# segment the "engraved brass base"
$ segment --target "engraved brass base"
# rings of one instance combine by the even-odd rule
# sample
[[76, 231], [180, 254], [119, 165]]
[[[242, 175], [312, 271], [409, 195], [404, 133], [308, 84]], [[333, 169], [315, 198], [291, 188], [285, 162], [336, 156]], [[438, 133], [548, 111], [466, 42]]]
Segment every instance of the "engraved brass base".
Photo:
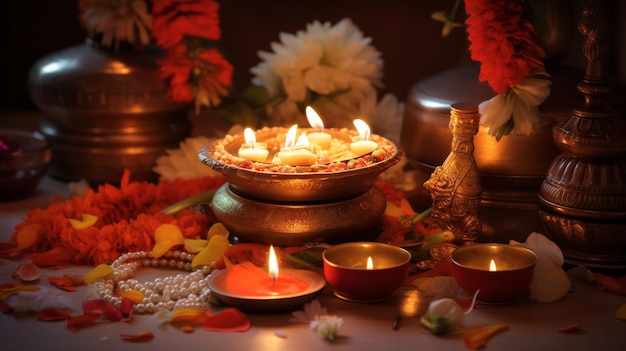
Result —
[[293, 246], [302, 245], [313, 242], [323, 242], [332, 244], [356, 240], [365, 240], [367, 236], [375, 237], [376, 233], [371, 233], [376, 226], [386, 208], [386, 199], [382, 191], [377, 186], [372, 186], [366, 192], [346, 199], [328, 202], [301, 203], [295, 202], [273, 202], [266, 200], [255, 199], [246, 194], [239, 192], [228, 183], [218, 189], [211, 203], [213, 213], [216, 219], [223, 224], [235, 236], [248, 241], [284, 246]]
[[582, 265], [593, 268], [626, 269], [626, 254], [623, 250], [626, 245], [626, 218], [609, 220], [597, 219], [577, 219], [540, 210], [539, 216], [543, 225], [548, 231], [552, 240], [561, 248], [566, 262], [571, 264]]

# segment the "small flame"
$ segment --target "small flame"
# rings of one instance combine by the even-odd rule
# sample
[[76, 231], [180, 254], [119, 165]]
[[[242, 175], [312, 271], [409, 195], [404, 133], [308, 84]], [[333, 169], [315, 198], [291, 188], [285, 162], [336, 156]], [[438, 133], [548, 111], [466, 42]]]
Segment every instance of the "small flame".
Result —
[[489, 267], [489, 271], [495, 272], [496, 270], [497, 272], [497, 268], [494, 260], [492, 259], [491, 259]]
[[286, 137], [285, 143], [285, 147], [289, 148], [294, 146], [296, 141], [297, 133], [297, 124], [294, 124], [288, 131]]
[[250, 128], [246, 128], [244, 131], [244, 135], [245, 143], [248, 144], [252, 145], [253, 148], [255, 143], [256, 143], [256, 139], [254, 131]]
[[360, 119], [354, 119], [353, 123], [357, 130], [359, 134], [360, 139], [363, 140], [368, 140], [370, 135], [370, 129], [366, 122]]
[[313, 108], [307, 105], [306, 110], [306, 114], [308, 121], [312, 128], [320, 130], [324, 130], [324, 124], [322, 120]]
[[269, 254], [268, 271], [269, 275], [275, 280], [278, 277], [279, 271], [277, 260], [273, 246], [272, 244], [269, 249]]
[[296, 147], [303, 146], [310, 146], [308, 138], [306, 135], [306, 133], [302, 133], [298, 139], [295, 145]]
[[373, 261], [371, 256], [368, 256], [366, 267], [367, 270], [373, 270]]

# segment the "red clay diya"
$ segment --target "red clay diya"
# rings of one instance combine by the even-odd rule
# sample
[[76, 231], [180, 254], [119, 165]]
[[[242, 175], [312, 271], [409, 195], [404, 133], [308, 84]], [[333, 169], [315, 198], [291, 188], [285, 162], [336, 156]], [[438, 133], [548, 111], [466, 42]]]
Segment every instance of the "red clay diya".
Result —
[[325, 250], [323, 254], [324, 275], [329, 284], [333, 287], [335, 296], [348, 301], [359, 302], [376, 302], [386, 299], [398, 289], [407, 277], [411, 255], [404, 249], [387, 244], [371, 242], [352, 242], [335, 245]]
[[501, 244], [480, 243], [460, 247], [454, 250], [451, 255], [452, 266], [450, 271], [460, 287], [472, 295], [479, 290], [477, 298], [480, 302], [491, 303], [508, 303], [528, 292], [533, 277], [536, 260], [536, 256], [534, 252], [524, 247]]

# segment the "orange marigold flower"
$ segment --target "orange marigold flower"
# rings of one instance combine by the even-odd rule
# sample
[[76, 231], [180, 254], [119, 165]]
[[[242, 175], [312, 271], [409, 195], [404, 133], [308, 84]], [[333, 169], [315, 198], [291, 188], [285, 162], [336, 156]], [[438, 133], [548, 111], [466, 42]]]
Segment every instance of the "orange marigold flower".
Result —
[[219, 40], [221, 37], [221, 33], [218, 16], [219, 4], [212, 0], [153, 0], [153, 26], [152, 31], [153, 35], [156, 39], [158, 45], [164, 48], [170, 48], [175, 46], [186, 36], [197, 37], [212, 40]]

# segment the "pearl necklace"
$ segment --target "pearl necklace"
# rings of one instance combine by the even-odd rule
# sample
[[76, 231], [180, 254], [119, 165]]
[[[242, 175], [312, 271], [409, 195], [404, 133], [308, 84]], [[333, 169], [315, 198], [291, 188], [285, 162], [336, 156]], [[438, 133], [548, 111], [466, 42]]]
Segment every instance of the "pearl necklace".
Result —
[[[181, 308], [206, 308], [209, 302], [210, 294], [206, 277], [213, 270], [214, 266], [204, 266], [192, 272], [191, 264], [194, 254], [178, 251], [169, 251], [161, 258], [154, 258], [151, 252], [140, 251], [127, 253], [120, 256], [110, 265], [113, 270], [112, 278], [100, 280], [94, 283], [96, 291], [101, 298], [118, 307], [123, 298], [113, 295], [116, 288], [121, 291], [132, 290], [140, 291], [144, 295], [143, 302], [134, 305], [134, 313], [152, 313], [162, 310], [173, 310]], [[192, 273], [179, 274], [173, 277], [157, 278], [152, 282], [146, 282], [142, 283], [132, 278], [139, 267], [167, 267], [188, 271]]]

